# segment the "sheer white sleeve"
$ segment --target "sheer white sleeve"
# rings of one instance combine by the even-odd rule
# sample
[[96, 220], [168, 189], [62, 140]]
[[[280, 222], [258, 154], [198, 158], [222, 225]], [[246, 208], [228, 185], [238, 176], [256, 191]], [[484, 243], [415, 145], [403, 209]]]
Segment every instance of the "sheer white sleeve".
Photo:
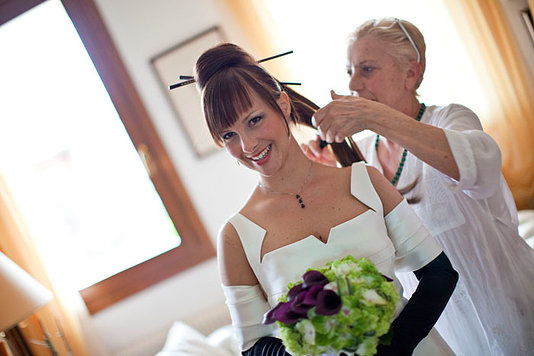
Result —
[[484, 132], [477, 116], [469, 109], [460, 105], [451, 104], [436, 114], [442, 116], [438, 119], [437, 126], [443, 129], [460, 173], [460, 181], [449, 178], [449, 188], [454, 191], [462, 191], [476, 199], [482, 199], [491, 196], [498, 186], [501, 174], [501, 153], [497, 144], [488, 134]]
[[442, 248], [438, 244], [419, 218], [408, 204], [406, 200], [402, 200], [398, 205], [385, 216], [385, 221], [389, 236], [395, 247], [396, 253], [395, 267], [397, 271], [414, 271], [421, 268], [436, 258], [442, 252]]
[[226, 303], [229, 309], [236, 336], [242, 351], [246, 350], [253, 346], [256, 341], [264, 336], [273, 336], [275, 329], [275, 324], [267, 325], [263, 324], [263, 316], [270, 308], [261, 290], [259, 285], [249, 286], [242, 285], [238, 286], [229, 286], [221, 285], [226, 298]]

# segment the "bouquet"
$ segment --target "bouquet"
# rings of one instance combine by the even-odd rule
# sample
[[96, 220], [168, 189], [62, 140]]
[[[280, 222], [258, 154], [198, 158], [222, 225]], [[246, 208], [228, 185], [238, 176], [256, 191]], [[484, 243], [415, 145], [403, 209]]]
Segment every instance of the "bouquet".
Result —
[[294, 355], [318, 355], [326, 353], [338, 353], [343, 352], [356, 353], [361, 356], [375, 354], [378, 343], [388, 336], [391, 322], [399, 296], [391, 280], [381, 274], [370, 260], [364, 258], [356, 259], [350, 255], [341, 259], [328, 262], [325, 266], [307, 270], [300, 281], [288, 285], [288, 292], [279, 298], [279, 303], [265, 314], [264, 323], [268, 324], [276, 322], [280, 329], [281, 338], [288, 352]]

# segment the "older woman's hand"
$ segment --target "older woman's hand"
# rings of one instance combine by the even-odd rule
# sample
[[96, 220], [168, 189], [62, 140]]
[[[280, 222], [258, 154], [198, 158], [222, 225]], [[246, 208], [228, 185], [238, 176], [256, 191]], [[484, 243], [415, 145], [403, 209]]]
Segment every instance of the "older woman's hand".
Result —
[[321, 138], [329, 143], [336, 142], [342, 142], [345, 138], [363, 130], [368, 129], [372, 120], [386, 115], [390, 115], [395, 111], [386, 105], [373, 101], [359, 97], [337, 95], [334, 91], [330, 91], [333, 101], [322, 108], [316, 111], [312, 119], [312, 124], [318, 129], [318, 133]]

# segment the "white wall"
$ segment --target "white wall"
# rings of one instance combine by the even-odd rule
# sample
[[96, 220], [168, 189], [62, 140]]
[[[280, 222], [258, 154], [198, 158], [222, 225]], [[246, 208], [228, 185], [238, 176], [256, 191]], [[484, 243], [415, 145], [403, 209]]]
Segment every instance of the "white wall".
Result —
[[[221, 25], [229, 40], [250, 49], [225, 8], [222, 1], [214, 0], [96, 0], [97, 5], [124, 62], [185, 186], [211, 238], [215, 242], [217, 231], [227, 217], [239, 209], [256, 182], [256, 175], [240, 166], [221, 150], [203, 158], [198, 158], [190, 145], [150, 65], [151, 58], [169, 48], [215, 25]], [[214, 258], [200, 265], [133, 296], [98, 313], [93, 316], [94, 326], [105, 345], [112, 353], [156, 333], [165, 332], [174, 321], [189, 317], [199, 311], [224, 302]]]

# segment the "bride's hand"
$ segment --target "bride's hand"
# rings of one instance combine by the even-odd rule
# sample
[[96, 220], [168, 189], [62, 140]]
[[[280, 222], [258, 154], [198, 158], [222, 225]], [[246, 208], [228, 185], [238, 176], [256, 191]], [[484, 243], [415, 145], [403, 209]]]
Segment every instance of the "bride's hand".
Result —
[[300, 145], [303, 151], [308, 158], [316, 162], [320, 163], [324, 165], [336, 167], [337, 165], [337, 161], [334, 154], [329, 146], [321, 147], [320, 140], [319, 136], [315, 140], [311, 140], [307, 143], [303, 143]]

